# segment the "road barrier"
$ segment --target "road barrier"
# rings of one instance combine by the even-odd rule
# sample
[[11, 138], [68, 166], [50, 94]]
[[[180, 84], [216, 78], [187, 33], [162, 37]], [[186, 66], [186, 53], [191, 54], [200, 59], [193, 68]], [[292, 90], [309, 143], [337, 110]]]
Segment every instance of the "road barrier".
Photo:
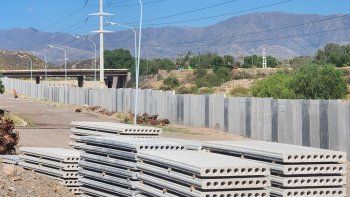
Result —
[[[215, 94], [209, 95], [177, 95], [172, 91], [165, 91], [144, 89], [139, 92], [139, 108], [140, 113], [157, 114], [162, 118], [169, 119], [172, 123], [189, 126], [213, 128], [226, 132], [258, 140], [277, 142], [305, 146], [342, 151], [350, 153], [350, 143], [348, 143], [350, 136], [350, 103], [337, 100], [287, 100], [267, 98], [235, 97], [227, 97]], [[113, 112], [127, 113], [134, 110], [134, 100], [135, 90], [131, 89], [92, 89], [69, 87], [55, 87], [44, 84], [37, 85], [24, 80], [3, 78], [5, 88], [9, 91], [16, 90], [19, 94], [38, 99], [45, 99], [54, 102], [78, 105], [88, 105], [99, 106]]]

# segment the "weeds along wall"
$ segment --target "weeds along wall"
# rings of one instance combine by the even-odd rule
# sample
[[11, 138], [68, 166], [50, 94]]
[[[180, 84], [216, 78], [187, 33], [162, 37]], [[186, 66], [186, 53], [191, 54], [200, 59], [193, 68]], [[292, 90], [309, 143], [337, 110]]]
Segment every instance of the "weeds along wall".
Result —
[[[140, 113], [147, 113], [153, 115], [157, 114], [162, 118], [167, 118], [173, 123], [181, 125], [200, 127], [214, 128], [225, 132], [248, 137], [252, 139], [277, 142], [343, 151], [350, 153], [350, 103], [337, 100], [284, 100], [265, 98], [226, 97], [222, 95], [177, 95], [172, 91], [148, 90], [139, 91], [139, 105]], [[38, 99], [46, 99], [54, 102], [67, 104], [100, 106], [110, 111], [126, 113], [134, 110], [134, 100], [135, 90], [131, 89], [90, 89], [70, 87], [55, 87], [44, 84], [40, 85], [17, 79], [4, 78], [3, 82], [7, 91], [12, 91], [14, 88], [19, 94]]]

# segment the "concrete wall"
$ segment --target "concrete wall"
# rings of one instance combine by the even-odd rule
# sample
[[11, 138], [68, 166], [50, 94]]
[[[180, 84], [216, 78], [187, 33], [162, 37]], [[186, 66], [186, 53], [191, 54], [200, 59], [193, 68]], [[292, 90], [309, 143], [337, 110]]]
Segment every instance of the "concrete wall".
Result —
[[[141, 90], [139, 94], [139, 103], [140, 113], [159, 114], [161, 118], [167, 118], [173, 123], [190, 126], [214, 128], [230, 133], [258, 140], [270, 141], [328, 149], [350, 152], [350, 103], [336, 100], [285, 100], [266, 98], [227, 98], [223, 95], [177, 95], [172, 91], [146, 90]], [[15, 89], [18, 93], [31, 97], [41, 99], [46, 99], [55, 102], [82, 105], [86, 104], [91, 105], [100, 106], [111, 111], [127, 113], [133, 111], [135, 90], [131, 89], [89, 89], [70, 87], [55, 87], [44, 84], [36, 84], [15, 79], [4, 78], [3, 81], [5, 86], [8, 91]]]

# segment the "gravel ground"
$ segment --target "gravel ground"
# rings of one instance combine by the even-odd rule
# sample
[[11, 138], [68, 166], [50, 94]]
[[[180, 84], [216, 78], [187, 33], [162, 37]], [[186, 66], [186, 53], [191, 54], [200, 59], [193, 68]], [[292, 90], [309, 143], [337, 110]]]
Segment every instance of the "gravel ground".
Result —
[[66, 188], [62, 186], [56, 181], [52, 179], [35, 173], [31, 171], [25, 170], [20, 167], [15, 167], [12, 165], [5, 165], [0, 163], [0, 180], [0, 196], [13, 197], [69, 197], [74, 196]]

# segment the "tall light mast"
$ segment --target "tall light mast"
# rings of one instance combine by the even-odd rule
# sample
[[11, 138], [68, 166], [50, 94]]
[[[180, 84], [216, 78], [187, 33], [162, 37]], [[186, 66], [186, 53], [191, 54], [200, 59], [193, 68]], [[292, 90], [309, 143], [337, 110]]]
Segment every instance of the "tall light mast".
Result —
[[262, 56], [263, 63], [262, 64], [262, 68], [267, 68], [267, 64], [266, 51], [266, 46], [262, 46], [262, 52], [263, 58]]
[[99, 13], [94, 13], [89, 15], [94, 16], [99, 16], [99, 30], [95, 31], [92, 32], [97, 33], [99, 33], [100, 37], [100, 82], [101, 88], [105, 87], [104, 76], [104, 33], [111, 33], [111, 31], [104, 30], [104, 16], [112, 16], [113, 14], [108, 13], [104, 13], [103, 8], [103, 0], [99, 0]]

